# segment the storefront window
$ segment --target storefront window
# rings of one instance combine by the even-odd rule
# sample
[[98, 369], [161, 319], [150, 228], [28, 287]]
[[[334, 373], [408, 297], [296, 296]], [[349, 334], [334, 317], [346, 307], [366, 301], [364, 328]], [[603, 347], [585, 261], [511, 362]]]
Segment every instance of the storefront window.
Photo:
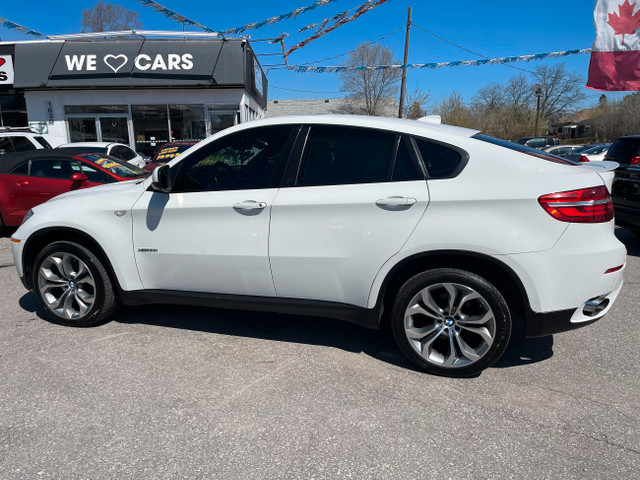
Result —
[[157, 148], [170, 140], [169, 124], [166, 105], [134, 105], [131, 107], [135, 141], [135, 149], [139, 154], [150, 157]]
[[65, 114], [83, 114], [87, 113], [96, 114], [128, 114], [129, 110], [127, 105], [73, 105], [71, 106], [64, 106]]
[[172, 141], [198, 141], [206, 138], [205, 112], [203, 105], [169, 105], [169, 109]]
[[114, 142], [129, 145], [129, 135], [127, 119], [126, 117], [112, 117], [102, 116], [99, 118], [100, 122], [101, 138], [103, 142]]
[[222, 113], [224, 112], [216, 113], [210, 112], [211, 130], [212, 134], [220, 131], [235, 124], [236, 113]]
[[71, 142], [91, 142], [98, 141], [96, 123], [94, 117], [77, 117], [68, 119], [70, 139]]
[[11, 126], [15, 127], [26, 126], [28, 125], [28, 120], [25, 99], [23, 94], [17, 94], [13, 95], [0, 95], [0, 126]]

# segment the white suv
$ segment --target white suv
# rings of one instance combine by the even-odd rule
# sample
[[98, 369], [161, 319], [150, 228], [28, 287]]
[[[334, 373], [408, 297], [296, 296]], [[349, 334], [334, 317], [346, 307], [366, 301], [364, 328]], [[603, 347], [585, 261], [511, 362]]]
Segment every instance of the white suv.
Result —
[[26, 127], [0, 127], [0, 155], [7, 153], [26, 151], [45, 148], [52, 148], [51, 146], [43, 136]]
[[67, 325], [92, 326], [112, 316], [119, 304], [171, 303], [204, 305], [335, 317], [377, 329], [389, 323], [401, 351], [421, 369], [435, 374], [461, 376], [476, 374], [496, 361], [508, 346], [514, 317], [524, 319], [526, 335], [540, 336], [580, 327], [603, 317], [621, 290], [627, 251], [615, 236], [610, 190], [615, 164], [600, 163], [600, 171], [572, 164], [532, 149], [481, 135], [477, 131], [414, 121], [352, 116], [300, 116], [264, 119], [231, 127], [197, 144], [166, 165], [155, 170], [151, 178], [65, 193], [33, 209], [12, 239], [16, 266], [24, 285], [35, 293], [52, 321]]

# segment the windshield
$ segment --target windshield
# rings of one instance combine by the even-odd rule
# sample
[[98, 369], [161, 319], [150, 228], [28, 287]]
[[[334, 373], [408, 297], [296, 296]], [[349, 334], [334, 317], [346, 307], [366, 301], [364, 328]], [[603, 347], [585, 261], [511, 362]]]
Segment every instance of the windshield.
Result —
[[149, 173], [131, 164], [119, 160], [113, 157], [106, 155], [90, 154], [81, 155], [82, 158], [91, 162], [115, 175], [126, 178], [133, 178], [148, 174]]
[[582, 153], [587, 154], [597, 154], [602, 153], [607, 151], [610, 147], [609, 145], [602, 145], [598, 146], [592, 147], [583, 151]]
[[521, 144], [500, 139], [481, 134], [477, 134], [472, 137], [473, 138], [516, 151], [534, 156], [548, 161], [568, 165], [576, 165], [576, 163], [543, 151], [521, 145]]

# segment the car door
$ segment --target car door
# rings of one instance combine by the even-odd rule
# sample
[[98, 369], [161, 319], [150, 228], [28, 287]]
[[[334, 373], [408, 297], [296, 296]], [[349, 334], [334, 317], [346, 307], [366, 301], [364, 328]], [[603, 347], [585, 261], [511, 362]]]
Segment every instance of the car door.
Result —
[[282, 177], [297, 128], [289, 125], [258, 127], [239, 131], [206, 144], [172, 167], [170, 176], [174, 179], [171, 193], [146, 191], [133, 207], [133, 236], [136, 260], [141, 279], [145, 289], [274, 296], [274, 288], [269, 266], [268, 251], [269, 222], [272, 204]]
[[270, 241], [270, 259], [277, 296], [321, 300], [366, 306], [371, 286], [377, 273], [385, 262], [402, 248], [427, 207], [429, 199], [425, 176], [409, 141], [395, 133], [372, 129], [318, 125], [310, 127], [302, 154], [300, 166], [291, 186], [281, 188], [273, 202]]
[[53, 157], [40, 157], [29, 161], [29, 171], [27, 175], [16, 175], [15, 183], [21, 185], [16, 204], [21, 215], [30, 209], [62, 193], [87, 186], [71, 180], [71, 174], [80, 173], [79, 162], [73, 159], [51, 156]]

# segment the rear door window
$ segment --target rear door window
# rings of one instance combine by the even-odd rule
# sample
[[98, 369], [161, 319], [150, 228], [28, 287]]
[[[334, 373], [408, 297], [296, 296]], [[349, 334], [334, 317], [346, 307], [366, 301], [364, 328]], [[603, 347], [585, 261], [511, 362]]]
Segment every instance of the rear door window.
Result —
[[304, 186], [335, 185], [384, 182], [388, 180], [395, 147], [396, 135], [392, 133], [358, 128], [326, 126], [312, 126], [303, 157], [296, 185]]

